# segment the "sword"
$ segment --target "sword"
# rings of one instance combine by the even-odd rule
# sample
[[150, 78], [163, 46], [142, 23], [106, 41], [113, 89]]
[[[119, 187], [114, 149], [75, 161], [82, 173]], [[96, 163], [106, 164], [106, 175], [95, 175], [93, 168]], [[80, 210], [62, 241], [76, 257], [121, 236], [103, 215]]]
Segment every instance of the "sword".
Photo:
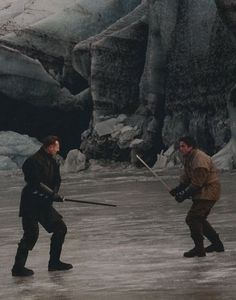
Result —
[[78, 200], [65, 198], [62, 200], [69, 202], [85, 203], [90, 204], [98, 205], [107, 206], [116, 207], [118, 206], [114, 204], [110, 204], [99, 202], [88, 201], [82, 200]]
[[[98, 205], [114, 207], [118, 206], [114, 204], [110, 204], [99, 202], [88, 201], [82, 200], [69, 199], [65, 197], [60, 197], [64, 200], [62, 201], [71, 202], [82, 203]], [[40, 185], [43, 189], [45, 191], [50, 195], [53, 195], [54, 194], [53, 190], [43, 183], [40, 183]]]
[[171, 189], [169, 186], [168, 186], [166, 182], [162, 180], [160, 176], [155, 173], [145, 162], [146, 161], [144, 161], [139, 157], [140, 156], [136, 154], [136, 156], [145, 167], [157, 178], [158, 178], [158, 179], [167, 190], [169, 193]]

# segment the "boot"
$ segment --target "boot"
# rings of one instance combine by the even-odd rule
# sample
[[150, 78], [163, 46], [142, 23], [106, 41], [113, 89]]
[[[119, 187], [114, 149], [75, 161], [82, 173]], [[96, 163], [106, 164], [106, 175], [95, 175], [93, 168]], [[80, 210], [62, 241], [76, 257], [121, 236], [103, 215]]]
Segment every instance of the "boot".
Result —
[[20, 242], [19, 244], [15, 258], [15, 262], [13, 267], [11, 271], [12, 272], [12, 276], [18, 276], [22, 277], [29, 276], [33, 275], [34, 273], [31, 269], [25, 268], [25, 264], [28, 256], [28, 249], [22, 245]]
[[191, 235], [192, 238], [194, 242], [195, 246], [194, 248], [184, 253], [184, 257], [191, 258], [196, 256], [198, 257], [202, 257], [206, 256], [206, 254], [203, 243], [203, 238], [200, 236]]
[[205, 250], [207, 253], [216, 252], [224, 252], [224, 246], [219, 237], [219, 236], [215, 230], [209, 223], [207, 220], [205, 220], [203, 228], [203, 233], [206, 238], [211, 242], [211, 243], [212, 244], [205, 248]]
[[63, 240], [60, 239], [55, 236], [57, 235], [53, 235], [51, 239], [50, 252], [50, 259], [48, 265], [48, 271], [62, 271], [70, 269], [74, 267], [70, 264], [60, 261], [60, 257], [62, 249]]
[[34, 274], [33, 270], [29, 269], [25, 267], [18, 267], [14, 265], [11, 271], [12, 272], [12, 276], [17, 276], [21, 277], [32, 276]]
[[62, 262], [60, 260], [56, 262], [53, 262], [49, 261], [48, 267], [48, 271], [62, 271], [71, 269], [74, 267], [71, 264]]
[[202, 257], [206, 256], [206, 254], [204, 248], [197, 248], [195, 247], [190, 250], [186, 252], [184, 252], [184, 257], [191, 258], [196, 256], [198, 257]]
[[210, 241], [213, 243], [204, 249], [207, 253], [218, 252], [224, 252], [224, 246], [222, 242], [219, 237], [219, 235], [215, 236], [215, 237], [210, 239]]

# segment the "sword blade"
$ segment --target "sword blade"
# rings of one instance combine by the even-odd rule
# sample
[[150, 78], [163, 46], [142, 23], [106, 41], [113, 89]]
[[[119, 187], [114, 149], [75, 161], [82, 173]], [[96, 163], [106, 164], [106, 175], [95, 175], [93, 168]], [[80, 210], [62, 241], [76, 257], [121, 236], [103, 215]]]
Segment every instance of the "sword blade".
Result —
[[70, 202], [83, 203], [89, 204], [100, 205], [105, 206], [116, 207], [118, 206], [114, 204], [110, 204], [98, 202], [88, 201], [82, 200], [78, 200], [65, 198], [64, 201]]
[[[81, 200], [69, 199], [64, 197], [63, 200], [69, 202], [83, 203], [90, 204], [106, 206], [115, 207], [118, 205], [104, 203], [98, 202], [89, 201]], [[53, 190], [51, 189], [46, 185], [42, 183], [40, 183], [41, 187], [46, 191], [47, 191], [49, 195], [53, 195]]]
[[146, 161], [144, 161], [139, 157], [140, 156], [136, 154], [136, 156], [149, 171], [157, 178], [158, 178], [158, 179], [167, 190], [168, 192], [172, 189], [161, 179], [161, 177], [154, 172], [145, 162]]

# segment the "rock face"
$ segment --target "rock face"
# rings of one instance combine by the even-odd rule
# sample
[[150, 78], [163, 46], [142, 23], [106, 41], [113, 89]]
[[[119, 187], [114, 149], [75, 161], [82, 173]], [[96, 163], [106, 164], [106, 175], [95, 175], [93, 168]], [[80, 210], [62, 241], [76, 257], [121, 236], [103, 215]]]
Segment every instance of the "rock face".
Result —
[[[164, 145], [168, 147], [176, 141], [182, 134], [191, 134], [195, 136], [200, 147], [210, 154], [216, 153], [230, 138], [230, 129], [228, 122], [226, 96], [234, 81], [236, 73], [236, 52], [229, 31], [222, 22], [218, 14], [216, 5], [214, 1], [190, 1], [186, 0], [180, 1], [150, 1], [141, 3], [148, 8], [148, 40], [144, 70], [141, 77], [139, 88], [139, 98], [135, 105], [129, 110], [125, 109], [128, 114], [126, 124], [130, 126], [133, 118], [138, 126], [143, 119], [145, 124], [133, 138], [144, 140], [148, 128], [152, 127], [151, 136], [146, 143], [131, 143], [131, 145], [139, 145], [139, 151], [148, 157], [152, 148], [151, 155], [156, 154]], [[75, 46], [74, 55], [78, 52], [82, 53], [81, 60], [76, 66], [78, 71], [91, 80], [92, 94], [94, 105], [93, 111], [94, 115], [93, 123], [89, 137], [90, 148], [94, 138], [94, 148], [92, 152], [96, 153], [96, 145], [98, 141], [93, 129], [99, 116], [104, 115], [108, 118], [112, 115], [123, 112], [121, 108], [122, 96], [108, 91], [114, 91], [112, 68], [101, 69], [98, 63], [104, 55], [109, 34], [105, 33], [105, 38], [90, 39]], [[97, 44], [103, 49], [99, 51], [100, 57], [96, 58], [96, 48]], [[91, 58], [88, 59], [88, 47]], [[157, 108], [149, 109], [153, 104]], [[153, 121], [147, 121], [152, 116]], [[128, 153], [132, 152], [130, 145]], [[110, 41], [114, 42], [111, 37]]]
[[[112, 0], [99, 2], [78, 0], [67, 0], [59, 5], [56, 9], [51, 7], [52, 3], [45, 5], [45, 12], [50, 5], [51, 12], [36, 23], [32, 20], [18, 29], [1, 37], [0, 43], [11, 47], [1, 46], [0, 52], [1, 67], [0, 102], [3, 109], [0, 111], [1, 129], [7, 130], [9, 129], [35, 135], [39, 138], [50, 133], [59, 135], [63, 141], [62, 148], [64, 155], [70, 149], [80, 146], [80, 133], [87, 128], [92, 108], [91, 91], [88, 87], [87, 80], [83, 79], [71, 66], [71, 52], [74, 45], [79, 41], [99, 32], [134, 8], [141, 1], [137, 0], [125, 1]], [[8, 117], [13, 115], [12, 108], [19, 108], [19, 100], [22, 104], [21, 115], [15, 113], [12, 123], [8, 121]], [[34, 6], [40, 5], [38, 1], [34, 1]]]
[[[223, 169], [230, 170], [236, 167], [236, 125], [235, 127], [236, 121], [236, 88], [235, 84], [230, 91], [227, 98], [227, 107], [228, 111], [230, 128], [231, 132], [231, 138], [227, 145], [217, 153], [213, 156], [213, 160], [219, 169]], [[236, 46], [236, 5], [234, 1], [216, 0], [217, 7], [219, 12], [219, 14], [227, 28], [229, 29], [234, 46]]]
[[78, 149], [73, 149], [68, 152], [68, 153], [64, 163], [61, 170], [67, 173], [75, 173], [83, 170], [87, 168], [86, 161], [86, 156]]
[[[71, 0], [69, 6], [69, 1], [66, 2], [63, 9], [52, 14], [45, 18], [26, 27], [1, 37], [0, 42], [5, 44], [10, 47], [19, 49], [23, 53], [33, 58], [37, 58], [43, 65], [48, 72], [49, 72], [64, 86], [71, 89], [74, 94], [80, 92], [87, 86], [85, 81], [75, 72], [71, 65], [71, 52], [76, 43], [102, 31], [111, 24], [134, 8], [140, 1], [136, 0], [123, 1], [117, 0], [100, 0], [99, 2], [91, 0]], [[49, 6], [47, 3], [46, 8]]]
[[139, 101], [138, 93], [139, 95], [138, 87], [144, 64], [148, 29], [147, 25], [141, 18], [147, 13], [147, 6], [144, 2], [126, 16], [122, 18], [103, 32], [76, 45], [73, 51], [73, 60], [75, 69], [90, 82], [91, 89], [94, 106], [94, 117], [97, 118], [107, 116], [117, 115], [121, 113], [132, 113], [137, 107]]
[[[93, 158], [107, 158], [117, 160], [130, 160], [130, 153], [134, 139], [141, 134], [143, 125], [146, 117], [134, 117], [138, 119], [136, 125], [132, 116], [140, 105], [139, 94], [139, 83], [143, 72], [147, 42], [148, 32], [148, 27], [146, 21], [146, 17], [148, 6], [145, 0], [140, 5], [129, 14], [118, 21], [100, 34], [80, 43], [74, 48], [73, 55], [73, 60], [75, 68], [81, 75], [88, 79], [90, 83], [93, 102], [93, 120], [82, 144], [82, 148], [88, 157]], [[101, 126], [107, 133], [99, 134], [97, 129]], [[125, 117], [120, 123], [121, 114], [128, 114], [129, 118]]]
[[[236, 67], [234, 2], [226, 0], [185, 0], [103, 1], [99, 2], [80, 0], [58, 13], [50, 16], [22, 31], [20, 35], [12, 34], [2, 37], [2, 43], [9, 44], [40, 60], [43, 66], [52, 76], [46, 82], [51, 84], [50, 92], [53, 96], [45, 102], [46, 107], [77, 113], [79, 118], [83, 112], [87, 112], [86, 127], [90, 117], [89, 128], [83, 133], [81, 148], [88, 158], [102, 158], [118, 160], [129, 160], [136, 164], [135, 156], [138, 152], [151, 165], [155, 163], [156, 155], [164, 148], [169, 148], [182, 134], [190, 134], [196, 137], [199, 146], [212, 155], [221, 149], [234, 135], [234, 125], [235, 108], [232, 91], [229, 102], [227, 96], [235, 83]], [[0, 86], [4, 95], [14, 99], [14, 91], [9, 91], [5, 83]], [[34, 60], [33, 64], [39, 69], [39, 65]], [[65, 85], [69, 87], [67, 91], [61, 87]], [[76, 141], [80, 142], [80, 130]], [[235, 145], [231, 139], [230, 145]], [[78, 144], [72, 148], [79, 148]], [[26, 102], [29, 98], [22, 101]]]
[[14, 29], [18, 31], [20, 27], [21, 28], [35, 23], [46, 18], [51, 15], [60, 11], [69, 6], [74, 4], [79, 0], [51, 0], [50, 2], [46, 0], [1, 0], [0, 7], [0, 28], [2, 28], [2, 34], [6, 34], [6, 30], [11, 31]]
[[[90, 92], [86, 91], [76, 96], [72, 95], [66, 88], [61, 88], [59, 83], [47, 73], [40, 63], [36, 60], [28, 57], [15, 50], [0, 45], [0, 61], [1, 65], [0, 74], [0, 103], [1, 107], [0, 114], [0, 130], [12, 130], [34, 136], [40, 139], [49, 134], [55, 134], [61, 137], [63, 141], [62, 148], [63, 156], [72, 147], [78, 147], [80, 142], [80, 134], [87, 128], [91, 109], [91, 99]], [[86, 99], [86, 104], [83, 103]]]
[[21, 54], [20, 52], [4, 46], [0, 46], [0, 61], [1, 65], [0, 76], [1, 79], [0, 84], [0, 92], [11, 98], [28, 102], [36, 106], [57, 106], [57, 103], [61, 101], [66, 102], [71, 101], [73, 104], [73, 96], [65, 89], [61, 89], [59, 83], [49, 75], [38, 61]]
[[[227, 119], [226, 96], [230, 87], [234, 81], [236, 69], [232, 62], [236, 60], [236, 53], [232, 43], [229, 32], [222, 23], [218, 15], [214, 1], [184, 1], [180, 2], [178, 9], [178, 14], [175, 31], [176, 33], [169, 59], [168, 68], [168, 73], [166, 85], [166, 114], [165, 125], [163, 129], [163, 134], [166, 144], [172, 143], [176, 137], [176, 132], [171, 129], [175, 126], [178, 128], [177, 134], [190, 133], [196, 137], [199, 145], [205, 149], [209, 154], [213, 154], [217, 150], [228, 140], [229, 127], [227, 125]], [[205, 10], [205, 14], [201, 13]]]

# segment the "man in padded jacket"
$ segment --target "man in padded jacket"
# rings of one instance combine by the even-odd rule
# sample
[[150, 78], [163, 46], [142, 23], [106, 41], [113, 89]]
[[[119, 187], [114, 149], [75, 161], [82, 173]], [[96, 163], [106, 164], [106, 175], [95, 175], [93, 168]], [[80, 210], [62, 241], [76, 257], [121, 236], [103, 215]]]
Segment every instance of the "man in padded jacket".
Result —
[[[196, 143], [194, 139], [188, 135], [179, 139], [179, 151], [183, 154], [184, 164], [184, 173], [180, 178], [180, 184], [175, 188], [170, 191], [171, 195], [174, 196], [177, 202], [181, 202], [188, 198], [192, 198], [192, 205], [186, 217], [186, 222], [190, 229], [190, 233], [194, 243], [194, 248], [184, 253], [184, 257], [192, 257], [196, 256], [201, 257], [205, 256], [207, 252], [224, 252], [224, 247], [217, 233], [207, 220], [207, 218], [212, 208], [220, 196], [220, 183], [216, 169], [210, 157], [202, 151], [196, 148]], [[212, 244], [205, 248], [203, 243], [204, 235]]]

